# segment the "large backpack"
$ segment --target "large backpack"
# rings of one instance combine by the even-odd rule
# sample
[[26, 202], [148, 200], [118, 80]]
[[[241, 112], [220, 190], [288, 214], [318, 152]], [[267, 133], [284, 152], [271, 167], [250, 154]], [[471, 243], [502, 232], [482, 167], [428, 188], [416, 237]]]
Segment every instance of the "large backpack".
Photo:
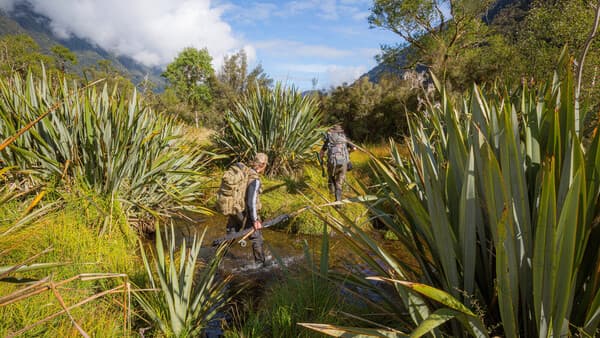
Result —
[[331, 165], [336, 166], [341, 166], [349, 162], [349, 155], [347, 147], [347, 140], [345, 134], [342, 132], [328, 132], [327, 135], [328, 157], [328, 161]]
[[237, 163], [224, 172], [222, 177], [221, 184], [216, 196], [216, 210], [225, 215], [235, 215], [242, 212], [245, 208], [245, 195], [249, 180], [251, 177], [251, 169], [242, 163]]

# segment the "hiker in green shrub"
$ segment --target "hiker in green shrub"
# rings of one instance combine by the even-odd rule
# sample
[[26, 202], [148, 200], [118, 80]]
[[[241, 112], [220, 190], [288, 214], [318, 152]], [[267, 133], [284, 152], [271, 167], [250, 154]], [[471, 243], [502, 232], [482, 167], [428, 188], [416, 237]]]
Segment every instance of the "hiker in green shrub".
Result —
[[338, 124], [328, 130], [324, 137], [324, 143], [321, 149], [320, 155], [322, 159], [326, 150], [327, 152], [327, 162], [328, 184], [329, 190], [335, 197], [336, 201], [342, 201], [342, 189], [347, 171], [352, 169], [349, 157], [349, 152], [354, 151], [356, 148], [354, 144], [348, 140], [341, 126]]
[[265, 257], [263, 249], [263, 239], [261, 231], [262, 225], [259, 214], [261, 206], [259, 196], [262, 190], [260, 175], [265, 171], [268, 161], [268, 156], [263, 153], [257, 153], [250, 167], [246, 166], [242, 163], [237, 163], [227, 170], [223, 176], [220, 189], [217, 194], [217, 209], [225, 215], [229, 216], [226, 229], [228, 234], [252, 227], [255, 229], [249, 237], [252, 243], [253, 254], [256, 263], [265, 263]]

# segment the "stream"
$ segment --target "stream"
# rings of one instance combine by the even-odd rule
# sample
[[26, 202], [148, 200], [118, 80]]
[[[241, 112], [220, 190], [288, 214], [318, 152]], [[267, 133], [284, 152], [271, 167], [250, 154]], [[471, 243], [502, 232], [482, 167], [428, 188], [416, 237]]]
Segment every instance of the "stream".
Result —
[[[264, 241], [264, 248], [267, 258], [271, 261], [270, 265], [264, 268], [254, 263], [252, 251], [252, 245], [250, 239], [246, 240], [247, 245], [243, 247], [236, 242], [231, 245], [220, 266], [220, 270], [225, 273], [259, 272], [261, 270], [269, 270], [277, 267], [276, 259], [272, 255], [276, 255], [288, 266], [303, 261], [304, 257], [302, 246], [303, 238], [309, 238], [313, 236], [303, 236], [292, 234], [288, 234], [279, 230], [270, 228], [262, 230]], [[175, 230], [176, 241], [179, 242], [184, 238], [190, 244], [194, 236], [201, 236], [203, 231], [206, 230], [200, 254], [203, 258], [208, 258], [215, 252], [211, 245], [213, 241], [226, 235], [225, 231], [227, 220], [225, 216], [217, 215], [198, 220], [198, 222], [181, 222], [176, 225]]]
[[[321, 236], [300, 235], [286, 232], [280, 229], [269, 228], [262, 230], [265, 254], [270, 264], [264, 266], [254, 263], [251, 241], [247, 239], [247, 244], [244, 248], [235, 241], [224, 257], [219, 270], [222, 275], [234, 275], [232, 283], [243, 282], [250, 282], [249, 292], [259, 299], [264, 296], [265, 289], [282, 275], [282, 270], [279, 264], [281, 262], [288, 268], [299, 266], [305, 262], [304, 243], [308, 244], [309, 251], [315, 264], [319, 264], [319, 256], [315, 252], [321, 252]], [[177, 244], [184, 240], [190, 245], [194, 236], [201, 236], [202, 232], [206, 229], [200, 253], [201, 258], [207, 259], [214, 255], [213, 240], [223, 237], [226, 233], [226, 227], [227, 217], [220, 215], [198, 218], [195, 222], [185, 221], [177, 222], [174, 228]], [[335, 233], [329, 237], [329, 264], [332, 269], [349, 268], [348, 262], [356, 261], [350, 258], [355, 257], [340, 234]], [[406, 257], [396, 241], [383, 240], [381, 231], [371, 231], [370, 235], [397, 258]], [[207, 337], [223, 337], [223, 332], [219, 323], [223, 320], [228, 320], [224, 314], [219, 314], [217, 319], [206, 332]], [[367, 267], [357, 264], [350, 263], [352, 270], [358, 270], [365, 274], [370, 274]]]
[[[303, 263], [305, 258], [304, 243], [307, 243], [314, 262], [318, 264], [319, 258], [315, 252], [321, 252], [321, 235], [304, 235], [286, 232], [275, 227], [262, 230], [265, 254], [270, 262], [266, 267], [261, 266], [254, 263], [251, 242], [248, 238], [245, 248], [236, 242], [231, 245], [220, 266], [221, 272], [225, 274], [252, 273], [268, 272], [274, 269], [279, 269], [279, 261], [289, 267]], [[226, 235], [226, 227], [227, 217], [220, 215], [197, 218], [194, 222], [186, 221], [180, 221], [175, 224], [176, 243], [180, 243], [184, 238], [189, 245], [194, 236], [201, 236], [202, 232], [206, 229], [200, 254], [204, 258], [209, 258], [214, 254], [213, 241]], [[349, 248], [342, 235], [332, 232], [329, 237], [329, 263], [332, 268], [338, 267], [342, 264], [347, 264], [355, 255]], [[367, 233], [385, 249], [397, 258], [406, 261], [412, 260], [402, 248], [398, 241], [383, 240], [383, 231], [372, 230]]]

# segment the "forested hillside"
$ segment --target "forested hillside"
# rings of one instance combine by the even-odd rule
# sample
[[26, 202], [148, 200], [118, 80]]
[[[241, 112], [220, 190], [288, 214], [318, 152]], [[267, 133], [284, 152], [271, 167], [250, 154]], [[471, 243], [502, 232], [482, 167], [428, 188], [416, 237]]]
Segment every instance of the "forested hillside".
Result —
[[[331, 88], [324, 95], [324, 106], [330, 122], [341, 121], [355, 139], [370, 140], [401, 136], [407, 132], [405, 123], [407, 119], [406, 112], [415, 111], [419, 106], [415, 89], [421, 86], [425, 88], [432, 83], [427, 74], [431, 71], [444, 79], [451, 92], [460, 93], [472, 87], [473, 83], [490, 85], [501, 82], [515, 86], [525, 81], [533, 86], [546, 79], [556, 66], [557, 58], [563, 48], [576, 59], [580, 58], [587, 38], [592, 31], [594, 19], [594, 8], [589, 1], [558, 0], [554, 1], [503, 0], [498, 2], [478, 1], [477, 6], [469, 7], [450, 5], [453, 18], [444, 16], [442, 8], [426, 7], [427, 1], [401, 2], [413, 4], [423, 12], [408, 7], [397, 12], [396, 1], [375, 1], [369, 21], [373, 28], [390, 30], [398, 35], [398, 45], [382, 45], [382, 51], [378, 58], [380, 65], [368, 72], [365, 77], [370, 81], [362, 79], [354, 83]], [[592, 43], [585, 60], [586, 71], [582, 73], [581, 95], [585, 102], [589, 102], [588, 113], [592, 111], [600, 96], [600, 90], [596, 85], [600, 71], [600, 44], [596, 38]], [[395, 121], [390, 128], [384, 128], [376, 135], [363, 128], [367, 121]]]

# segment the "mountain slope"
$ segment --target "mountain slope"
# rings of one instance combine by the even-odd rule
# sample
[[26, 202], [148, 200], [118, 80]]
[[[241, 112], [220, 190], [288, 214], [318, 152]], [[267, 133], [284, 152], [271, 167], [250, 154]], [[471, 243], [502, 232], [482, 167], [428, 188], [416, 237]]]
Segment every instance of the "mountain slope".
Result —
[[[514, 22], [522, 20], [533, 0], [496, 0], [483, 17], [483, 21], [489, 25], [503, 26], [498, 29], [506, 34], [507, 30], [514, 29]], [[411, 46], [407, 46], [397, 54], [393, 63], [381, 63], [376, 66], [363, 75], [368, 77], [370, 81], [377, 83], [382, 76], [386, 74], [403, 74], [406, 69]], [[518, 8], [520, 12], [512, 13], [511, 22], [495, 22], [495, 18], [502, 16], [504, 11], [514, 10]], [[416, 71], [425, 71], [426, 67], [420, 66], [422, 67]]]
[[26, 34], [32, 37], [39, 45], [44, 53], [49, 54], [52, 46], [59, 44], [63, 45], [75, 53], [78, 59], [78, 64], [74, 68], [81, 74], [83, 69], [95, 66], [101, 60], [107, 60], [111, 61], [112, 65], [131, 79], [134, 84], [139, 85], [146, 77], [155, 84], [157, 91], [162, 91], [166, 84], [165, 80], [160, 75], [162, 70], [156, 67], [147, 67], [126, 56], [118, 56], [93, 44], [86, 40], [74, 36], [67, 39], [61, 39], [55, 36], [50, 29], [50, 19], [42, 15], [33, 12], [30, 6], [26, 2], [17, 5], [10, 13], [0, 12], [0, 35], [21, 34]]

